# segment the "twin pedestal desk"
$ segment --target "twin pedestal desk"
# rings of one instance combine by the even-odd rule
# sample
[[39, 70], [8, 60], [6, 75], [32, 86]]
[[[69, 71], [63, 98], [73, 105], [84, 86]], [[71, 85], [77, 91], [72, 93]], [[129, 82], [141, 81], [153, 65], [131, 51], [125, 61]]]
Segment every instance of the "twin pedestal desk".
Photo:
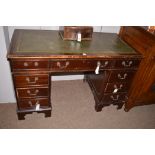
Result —
[[15, 30], [12, 39], [9, 51], [7, 57], [10, 62], [11, 69], [14, 87], [17, 103], [17, 109], [18, 119], [25, 119], [25, 115], [34, 112], [45, 113], [45, 117], [51, 116], [52, 105], [51, 102], [51, 76], [57, 73], [65, 74], [66, 73], [85, 73], [85, 81], [88, 82], [94, 96], [95, 102], [95, 111], [101, 111], [104, 106], [112, 105], [117, 105], [118, 110], [128, 101], [128, 91], [137, 69], [141, 61], [142, 56], [120, 39], [120, 38], [117, 34], [105, 33], [93, 33], [93, 37], [91, 41], [84, 41], [80, 42], [74, 41], [64, 41], [60, 36], [58, 31], [44, 30]]

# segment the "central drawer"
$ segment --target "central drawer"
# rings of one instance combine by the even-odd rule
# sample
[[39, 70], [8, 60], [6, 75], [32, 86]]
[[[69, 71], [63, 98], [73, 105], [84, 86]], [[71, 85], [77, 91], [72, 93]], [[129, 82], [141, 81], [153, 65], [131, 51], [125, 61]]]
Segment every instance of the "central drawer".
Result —
[[51, 61], [50, 66], [51, 70], [56, 71], [54, 70], [59, 71], [77, 71], [82, 70], [93, 71], [95, 70], [97, 66], [99, 66], [101, 70], [106, 69], [113, 68], [115, 63], [115, 61], [113, 60], [53, 60], [55, 61]]

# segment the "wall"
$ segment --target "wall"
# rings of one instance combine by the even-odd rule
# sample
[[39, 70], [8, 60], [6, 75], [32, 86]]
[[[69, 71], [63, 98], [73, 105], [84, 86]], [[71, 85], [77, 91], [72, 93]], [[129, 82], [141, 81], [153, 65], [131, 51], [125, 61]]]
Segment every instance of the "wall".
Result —
[[[9, 48], [9, 43], [12, 37], [12, 35], [14, 31], [14, 29], [43, 29], [56, 30], [60, 27], [56, 26], [9, 26], [7, 27], [0, 27], [0, 103], [15, 102], [15, 100], [13, 88], [12, 81], [9, 64], [6, 58], [7, 50], [8, 46]], [[97, 32], [103, 32], [118, 33], [120, 28], [121, 27], [115, 26], [94, 26], [94, 31]], [[55, 76], [51, 79], [54, 80], [68, 80], [83, 79], [83, 75], [71, 75], [69, 76]]]
[[0, 103], [15, 102], [15, 100], [13, 88], [11, 76], [9, 64], [6, 58], [7, 52], [7, 48], [9, 45], [8, 32], [6, 27], [4, 27], [0, 26]]

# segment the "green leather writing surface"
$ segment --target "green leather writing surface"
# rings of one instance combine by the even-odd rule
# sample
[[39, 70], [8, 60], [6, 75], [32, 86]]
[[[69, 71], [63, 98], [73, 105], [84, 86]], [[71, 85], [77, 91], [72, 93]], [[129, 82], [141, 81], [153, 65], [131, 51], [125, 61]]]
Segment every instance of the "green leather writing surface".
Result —
[[107, 33], [99, 33], [95, 32], [93, 33], [93, 37], [91, 41], [84, 41], [80, 42], [74, 41], [64, 41], [60, 36], [58, 31], [44, 30], [18, 30], [17, 41], [16, 47], [14, 52], [20, 53], [24, 52], [31, 52], [35, 53], [39, 52], [53, 54], [65, 54], [70, 53], [68, 54], [75, 53], [73, 54], [85, 53], [89, 54], [90, 53], [102, 54], [107, 53], [125, 53], [123, 54], [130, 53], [132, 54], [137, 53], [134, 50], [120, 39], [117, 34]]

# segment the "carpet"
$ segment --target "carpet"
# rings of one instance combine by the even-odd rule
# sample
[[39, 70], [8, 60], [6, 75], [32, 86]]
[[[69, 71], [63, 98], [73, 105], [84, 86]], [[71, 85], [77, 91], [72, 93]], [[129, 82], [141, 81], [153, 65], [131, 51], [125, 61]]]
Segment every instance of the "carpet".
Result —
[[87, 83], [85, 83], [81, 80], [75, 80], [71, 81], [56, 81], [52, 82], [52, 89], [51, 93], [52, 93], [51, 97], [53, 110], [52, 113], [52, 117], [44, 118], [44, 114], [40, 113], [40, 114], [35, 113], [26, 115], [24, 120], [18, 120], [16, 113], [16, 104], [14, 103], [0, 104], [0, 128], [3, 129], [62, 129], [148, 129], [155, 128], [155, 104], [151, 105], [135, 107], [128, 112], [124, 112], [123, 107], [120, 111], [115, 108], [117, 107], [112, 105], [104, 108], [101, 112], [96, 112], [94, 108], [94, 104], [95, 104], [93, 96], [91, 91]]

